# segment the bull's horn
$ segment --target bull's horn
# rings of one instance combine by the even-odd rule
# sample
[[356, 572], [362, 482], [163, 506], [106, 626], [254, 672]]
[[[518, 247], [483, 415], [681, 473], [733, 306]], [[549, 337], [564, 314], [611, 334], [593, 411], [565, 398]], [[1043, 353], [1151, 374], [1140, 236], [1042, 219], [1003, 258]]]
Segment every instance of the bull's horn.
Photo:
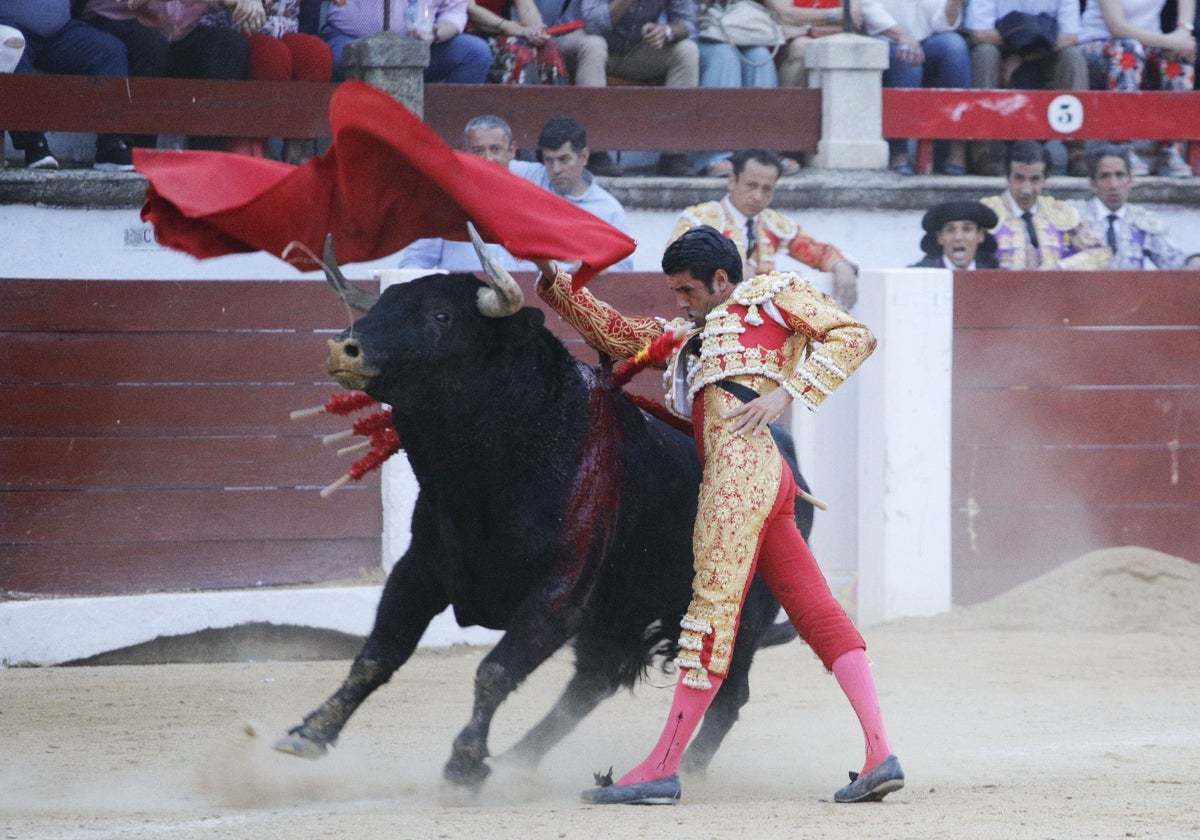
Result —
[[332, 233], [326, 236], [322, 266], [329, 284], [341, 299], [349, 306], [361, 312], [367, 312], [380, 297], [361, 289], [351, 284], [341, 272], [335, 256]]
[[468, 221], [467, 226], [470, 237], [484, 270], [488, 287], [480, 290], [477, 297], [477, 305], [481, 313], [488, 317], [507, 317], [516, 313], [523, 306], [523, 294], [513, 277], [504, 269], [487, 248], [473, 224]]

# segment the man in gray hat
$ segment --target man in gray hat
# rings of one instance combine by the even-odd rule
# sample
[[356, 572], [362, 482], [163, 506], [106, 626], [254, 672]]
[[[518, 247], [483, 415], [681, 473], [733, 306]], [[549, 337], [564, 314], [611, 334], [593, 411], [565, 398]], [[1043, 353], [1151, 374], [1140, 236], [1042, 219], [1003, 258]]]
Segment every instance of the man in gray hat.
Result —
[[934, 267], [955, 270], [993, 269], [1000, 267], [995, 257], [996, 240], [989, 230], [997, 225], [998, 218], [994, 211], [977, 201], [960, 199], [941, 203], [928, 210], [922, 220], [922, 227], [926, 231], [920, 245], [926, 256], [912, 267]]

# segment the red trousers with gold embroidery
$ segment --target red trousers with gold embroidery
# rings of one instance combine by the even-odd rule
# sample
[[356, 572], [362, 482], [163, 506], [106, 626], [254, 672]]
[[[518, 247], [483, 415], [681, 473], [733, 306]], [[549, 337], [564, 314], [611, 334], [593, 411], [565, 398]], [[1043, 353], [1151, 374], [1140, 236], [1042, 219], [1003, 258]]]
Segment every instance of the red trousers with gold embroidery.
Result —
[[769, 435], [742, 435], [731, 432], [722, 417], [739, 402], [719, 389], [711, 387], [696, 402], [694, 420], [704, 466], [694, 537], [696, 573], [692, 601], [683, 620], [677, 664], [688, 672], [683, 681], [694, 688], [709, 688], [708, 672], [723, 677], [728, 671], [745, 596], [756, 570], [779, 601], [800, 635], [829, 670], [836, 659], [849, 650], [865, 647], [865, 642], [830, 590], [824, 576], [794, 521], [795, 480]]

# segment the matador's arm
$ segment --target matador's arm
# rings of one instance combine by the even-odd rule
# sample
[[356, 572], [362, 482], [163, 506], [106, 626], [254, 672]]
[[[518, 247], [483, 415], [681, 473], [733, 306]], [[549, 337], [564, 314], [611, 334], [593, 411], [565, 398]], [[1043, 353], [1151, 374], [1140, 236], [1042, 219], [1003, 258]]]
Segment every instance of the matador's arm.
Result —
[[782, 288], [773, 298], [790, 328], [820, 345], [812, 348], [783, 386], [794, 397], [814, 410], [863, 363], [876, 347], [876, 340], [871, 331], [830, 298], [805, 280]]
[[561, 269], [551, 277], [544, 268], [536, 286], [537, 293], [551, 308], [576, 329], [592, 348], [619, 361], [632, 358], [651, 341], [665, 331], [663, 321], [649, 317], [626, 317], [610, 305], [596, 298], [586, 289], [572, 290], [572, 276]]

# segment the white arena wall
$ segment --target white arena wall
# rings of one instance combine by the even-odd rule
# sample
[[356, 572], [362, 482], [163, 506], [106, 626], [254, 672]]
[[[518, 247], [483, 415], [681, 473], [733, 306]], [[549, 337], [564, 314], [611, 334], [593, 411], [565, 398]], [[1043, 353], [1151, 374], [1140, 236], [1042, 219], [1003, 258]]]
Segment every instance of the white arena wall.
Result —
[[[857, 314], [880, 336], [880, 348], [862, 369], [819, 413], [794, 417], [801, 463], [816, 495], [830, 504], [830, 511], [818, 514], [812, 545], [834, 589], [864, 626], [910, 615], [929, 615], [950, 609], [950, 454], [951, 274], [943, 271], [893, 269], [919, 258], [920, 211], [824, 208], [796, 214], [815, 238], [836, 243], [863, 265]], [[167, 636], [254, 622], [317, 627], [362, 635], [370, 631], [379, 586], [290, 590], [259, 590], [0, 602], [0, 664], [64, 662]], [[6, 276], [31, 278], [134, 279], [288, 278], [298, 276], [288, 265], [262, 254], [199, 261], [159, 247], [134, 209], [86, 210], [0, 205], [0, 246]], [[629, 221], [638, 244], [635, 268], [652, 272], [676, 217], [672, 211], [631, 211]], [[486, 643], [496, 639], [495, 632], [460, 628], [445, 614], [431, 626], [421, 644]], [[1166, 205], [1160, 208], [1184, 250], [1200, 250], [1200, 213]], [[385, 564], [389, 566], [406, 542], [403, 514], [390, 519]], [[394, 266], [394, 258], [345, 267], [351, 278]], [[411, 499], [412, 487], [401, 478], [389, 478], [385, 498]]]

